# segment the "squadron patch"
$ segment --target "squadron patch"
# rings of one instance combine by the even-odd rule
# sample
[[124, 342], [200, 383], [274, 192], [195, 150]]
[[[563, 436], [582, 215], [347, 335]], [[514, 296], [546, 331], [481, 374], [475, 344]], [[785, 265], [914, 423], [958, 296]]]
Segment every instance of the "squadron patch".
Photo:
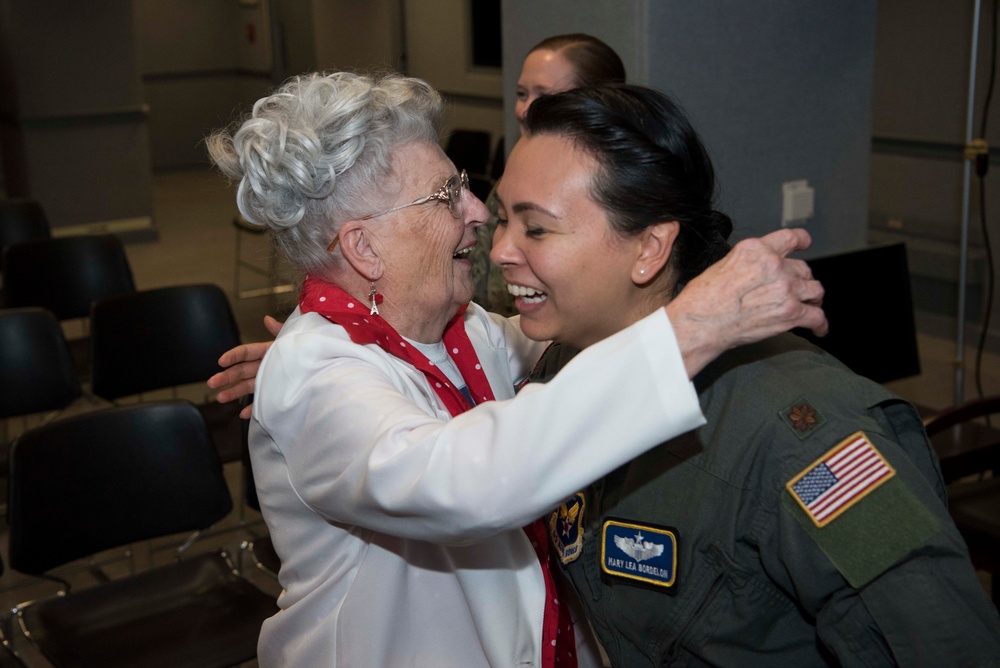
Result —
[[800, 398], [783, 410], [779, 414], [785, 424], [790, 427], [800, 440], [806, 437], [825, 423], [825, 419], [813, 405], [805, 398]]
[[678, 538], [675, 529], [634, 523], [628, 520], [609, 519], [604, 522], [601, 532], [601, 568], [603, 573], [614, 578], [623, 578], [659, 588], [669, 589], [675, 586], [677, 581]]
[[824, 527], [879, 486], [895, 475], [895, 470], [882, 456], [864, 433], [859, 431], [842, 441], [788, 482], [786, 488], [817, 527]]
[[581, 555], [583, 535], [582, 526], [585, 507], [585, 498], [583, 492], [579, 492], [563, 503], [551, 516], [549, 523], [549, 531], [551, 542], [561, 562], [567, 564], [577, 559]]

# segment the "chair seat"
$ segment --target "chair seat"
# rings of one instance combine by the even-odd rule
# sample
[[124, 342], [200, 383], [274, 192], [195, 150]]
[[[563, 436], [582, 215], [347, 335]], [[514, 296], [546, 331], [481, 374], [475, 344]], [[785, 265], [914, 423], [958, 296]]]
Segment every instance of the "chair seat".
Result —
[[21, 624], [39, 650], [57, 667], [101, 667], [157, 668], [230, 666], [256, 657], [256, 641], [261, 623], [278, 611], [274, 599], [234, 573], [223, 553], [210, 553], [196, 556], [78, 592], [30, 603], [18, 611]]
[[984, 481], [952, 485], [949, 489], [949, 506], [952, 516], [960, 530], [969, 542], [990, 540], [995, 545], [1000, 539], [1000, 478], [992, 478]]

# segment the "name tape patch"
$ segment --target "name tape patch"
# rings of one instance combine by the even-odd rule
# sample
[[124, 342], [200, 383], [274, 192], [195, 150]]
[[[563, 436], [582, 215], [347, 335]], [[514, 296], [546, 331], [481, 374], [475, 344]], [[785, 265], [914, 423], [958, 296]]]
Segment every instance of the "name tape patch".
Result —
[[676, 530], [615, 519], [608, 519], [603, 524], [601, 534], [601, 566], [603, 573], [618, 578], [623, 578], [663, 588], [673, 587], [677, 580], [678, 539]]

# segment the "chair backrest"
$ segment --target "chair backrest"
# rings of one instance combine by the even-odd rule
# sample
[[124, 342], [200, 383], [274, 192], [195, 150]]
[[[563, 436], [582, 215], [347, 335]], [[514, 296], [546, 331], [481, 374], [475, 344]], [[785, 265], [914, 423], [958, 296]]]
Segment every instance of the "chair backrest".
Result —
[[111, 296], [135, 291], [133, 276], [122, 243], [114, 235], [90, 235], [84, 236], [29, 240], [6, 247], [3, 274], [6, 307], [38, 306], [49, 309], [61, 320], [86, 317], [93, 301]]
[[62, 419], [21, 434], [12, 445], [9, 474], [10, 567], [35, 576], [74, 560], [134, 542], [178, 533], [206, 529], [232, 510], [232, 501], [218, 456], [212, 444], [204, 420], [195, 406], [181, 400], [108, 408]]
[[995, 419], [991, 425], [980, 419], [995, 414], [1000, 414], [1000, 394], [984, 398], [972, 400], [946, 409], [925, 419], [925, 427], [939, 459], [945, 483], [949, 484], [966, 476], [992, 471], [1000, 471], [1000, 430]]
[[2, 267], [2, 251], [6, 246], [28, 240], [40, 238], [46, 238], [51, 236], [50, 225], [42, 207], [36, 200], [22, 198], [0, 200], [0, 267]]
[[471, 175], [486, 175], [488, 163], [490, 158], [490, 134], [485, 131], [476, 130], [456, 129], [452, 133], [446, 143], [445, 152], [459, 170], [464, 169]]
[[0, 309], [0, 419], [62, 409], [83, 394], [60, 324], [52, 313], [42, 308]]
[[240, 334], [225, 292], [216, 285], [202, 284], [168, 287], [122, 295], [95, 302], [91, 313], [91, 375], [92, 391], [95, 395], [110, 400], [158, 389], [204, 381], [218, 370], [218, 360], [222, 353], [240, 344]]
[[953, 426], [993, 414], [1000, 413], [1000, 394], [981, 399], [971, 400], [960, 405], [951, 407], [931, 416], [925, 420], [925, 428], [929, 436], [933, 436]]
[[823, 307], [831, 326], [828, 336], [817, 337], [807, 330], [794, 331], [836, 357], [853, 371], [881, 383], [920, 374], [920, 367], [915, 320], [905, 243], [898, 243], [861, 249], [807, 260], [813, 274], [824, 286]]

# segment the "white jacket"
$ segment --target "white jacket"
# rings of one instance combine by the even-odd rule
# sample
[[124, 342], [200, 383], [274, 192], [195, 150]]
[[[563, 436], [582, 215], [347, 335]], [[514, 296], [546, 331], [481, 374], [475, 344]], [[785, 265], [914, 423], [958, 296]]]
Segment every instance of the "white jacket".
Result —
[[[544, 515], [571, 494], [653, 446], [704, 423], [696, 394], [687, 377], [669, 322], [663, 310], [583, 352], [548, 384], [527, 387], [514, 398], [514, 383], [527, 375], [545, 345], [526, 340], [516, 324], [471, 305], [465, 315], [467, 330], [497, 398], [452, 419], [421, 372], [373, 345], [354, 345], [342, 328], [315, 314], [293, 313], [267, 354], [258, 374], [250, 436], [251, 457], [263, 515], [282, 563], [280, 612], [264, 623], [259, 642], [259, 664], [264, 667], [472, 667], [517, 668], [540, 665], [544, 587], [540, 564], [521, 527]], [[598, 659], [581, 656], [581, 667]]]

